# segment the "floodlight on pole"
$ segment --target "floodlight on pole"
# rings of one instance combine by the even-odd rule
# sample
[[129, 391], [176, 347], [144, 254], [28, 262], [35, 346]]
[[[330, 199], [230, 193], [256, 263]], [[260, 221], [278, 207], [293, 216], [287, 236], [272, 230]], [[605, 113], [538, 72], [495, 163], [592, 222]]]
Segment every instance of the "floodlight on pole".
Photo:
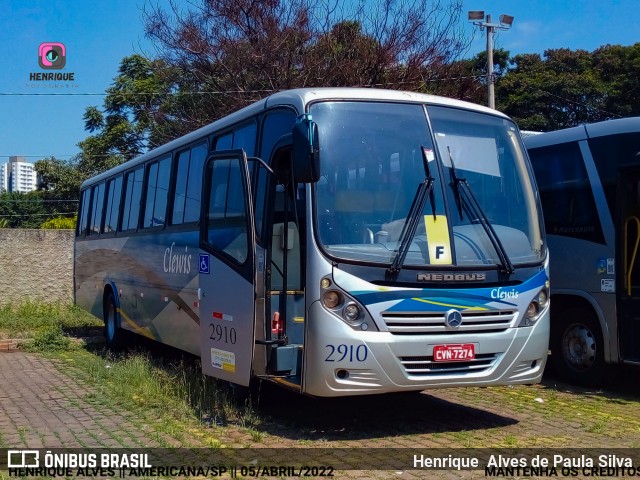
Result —
[[514, 19], [514, 17], [510, 15], [503, 14], [499, 16], [499, 21], [501, 25], [508, 28], [511, 27]]
[[485, 27], [487, 31], [486, 51], [487, 55], [487, 74], [488, 96], [488, 107], [495, 109], [495, 104], [493, 66], [493, 36], [496, 30], [506, 30], [511, 28], [514, 20], [513, 16], [505, 14], [500, 15], [498, 24], [491, 23], [491, 15], [487, 14], [485, 18], [485, 11], [468, 11], [468, 20], [480, 28], [481, 32]]

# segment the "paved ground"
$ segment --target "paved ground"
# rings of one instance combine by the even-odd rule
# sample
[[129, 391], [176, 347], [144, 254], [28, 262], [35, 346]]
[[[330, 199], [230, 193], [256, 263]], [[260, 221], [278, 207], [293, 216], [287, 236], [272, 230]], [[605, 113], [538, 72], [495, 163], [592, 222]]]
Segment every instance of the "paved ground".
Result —
[[9, 448], [94, 447], [127, 447], [144, 446], [153, 447], [160, 446], [157, 440], [146, 436], [144, 427], [137, 431], [130, 428], [126, 417], [113, 411], [106, 411], [92, 406], [88, 401], [92, 393], [89, 388], [72, 381], [57, 368], [52, 362], [37, 355], [14, 351], [0, 353], [0, 445], [5, 445]]
[[[262, 418], [260, 439], [252, 438], [247, 432], [232, 426], [213, 430], [217, 436], [228, 435], [230, 445], [281, 448], [304, 447], [414, 449], [418, 452], [430, 448], [564, 448], [640, 448], [640, 390], [635, 369], [631, 377], [623, 375], [619, 386], [602, 391], [571, 388], [552, 379], [535, 386], [454, 389], [429, 392], [371, 397], [321, 400], [295, 396], [279, 390], [264, 392], [259, 411]], [[0, 447], [10, 448], [85, 447], [156, 447], [181, 445], [154, 430], [153, 421], [137, 414], [103, 406], [103, 402], [92, 402], [95, 394], [90, 387], [77, 383], [62, 371], [63, 366], [38, 355], [21, 352], [0, 352]], [[399, 478], [430, 477], [412, 471], [399, 471], [378, 476]], [[370, 478], [368, 473], [350, 472], [349, 478]]]

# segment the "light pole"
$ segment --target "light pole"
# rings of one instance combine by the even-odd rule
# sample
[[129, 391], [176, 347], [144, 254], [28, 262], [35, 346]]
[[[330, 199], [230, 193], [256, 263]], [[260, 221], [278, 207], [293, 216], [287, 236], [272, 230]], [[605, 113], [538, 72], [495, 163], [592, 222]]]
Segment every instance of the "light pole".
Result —
[[485, 11], [468, 11], [468, 18], [474, 25], [479, 26], [481, 31], [486, 27], [487, 33], [486, 43], [487, 63], [488, 107], [495, 109], [494, 83], [493, 74], [493, 36], [496, 30], [508, 30], [512, 25], [514, 18], [513, 16], [504, 14], [500, 15], [498, 24], [491, 23], [491, 15], [487, 14], [485, 18]]

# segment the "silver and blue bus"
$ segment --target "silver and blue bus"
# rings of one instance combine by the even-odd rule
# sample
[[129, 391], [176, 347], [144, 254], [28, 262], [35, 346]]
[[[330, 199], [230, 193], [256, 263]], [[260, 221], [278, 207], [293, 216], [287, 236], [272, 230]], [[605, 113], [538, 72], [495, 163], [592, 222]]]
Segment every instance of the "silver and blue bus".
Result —
[[526, 137], [524, 141], [529, 153], [541, 195], [551, 260], [552, 285], [551, 340], [552, 361], [558, 372], [568, 381], [595, 386], [603, 380], [607, 364], [623, 363], [640, 364], [640, 117], [595, 123]]
[[354, 88], [331, 88], [282, 91], [82, 183], [75, 251], [75, 302], [104, 320], [107, 344], [116, 345], [126, 330], [201, 356], [203, 373], [245, 387], [253, 379], [264, 379], [312, 396], [342, 396], [453, 387], [535, 383], [541, 379], [548, 351], [549, 327], [548, 257], [539, 199], [530, 164], [516, 125], [502, 113], [469, 103], [416, 93]]

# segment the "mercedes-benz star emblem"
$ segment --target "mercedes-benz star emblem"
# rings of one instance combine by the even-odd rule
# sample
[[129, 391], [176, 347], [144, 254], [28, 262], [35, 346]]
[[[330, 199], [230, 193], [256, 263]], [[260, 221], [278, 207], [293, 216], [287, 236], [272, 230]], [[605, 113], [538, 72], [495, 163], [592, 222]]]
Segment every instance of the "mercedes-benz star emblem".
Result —
[[457, 328], [461, 326], [462, 322], [462, 315], [458, 310], [452, 309], [445, 313], [445, 322], [447, 326], [453, 328]]

